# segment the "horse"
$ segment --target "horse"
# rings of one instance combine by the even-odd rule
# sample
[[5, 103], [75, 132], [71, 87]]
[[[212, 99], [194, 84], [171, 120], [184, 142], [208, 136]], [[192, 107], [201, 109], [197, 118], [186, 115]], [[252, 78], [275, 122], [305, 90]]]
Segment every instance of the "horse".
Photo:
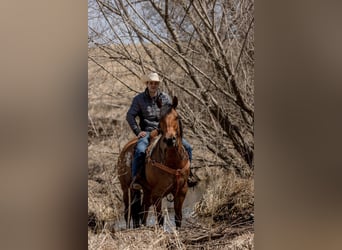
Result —
[[[164, 220], [161, 210], [162, 202], [162, 198], [170, 194], [174, 196], [175, 223], [177, 229], [181, 227], [182, 215], [182, 208], [188, 189], [187, 179], [190, 173], [190, 163], [188, 154], [184, 148], [182, 142], [183, 134], [181, 120], [176, 110], [178, 103], [177, 97], [173, 97], [172, 105], [168, 108], [162, 107], [160, 99], [156, 102], [161, 111], [160, 128], [161, 135], [153, 138], [151, 132], [151, 143], [146, 152], [145, 169], [138, 179], [143, 188], [143, 198], [139, 201], [141, 194], [138, 190], [131, 194], [128, 186], [131, 182], [131, 163], [134, 149], [137, 139], [130, 140], [120, 153], [118, 165], [121, 170], [121, 176], [119, 173], [119, 178], [123, 192], [125, 207], [125, 213], [126, 225], [129, 224], [129, 209], [132, 212], [133, 226], [137, 228], [140, 224], [146, 225], [149, 208], [152, 204], [155, 208], [159, 226], [163, 226]], [[131, 198], [131, 208], [129, 205], [128, 193], [133, 195]]]

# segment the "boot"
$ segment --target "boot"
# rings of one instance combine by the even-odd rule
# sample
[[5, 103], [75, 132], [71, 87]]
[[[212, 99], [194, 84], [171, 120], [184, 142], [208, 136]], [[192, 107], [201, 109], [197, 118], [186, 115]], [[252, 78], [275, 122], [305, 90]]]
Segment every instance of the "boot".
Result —
[[130, 188], [136, 190], [141, 190], [142, 188], [141, 184], [138, 183], [137, 180], [140, 175], [141, 169], [143, 164], [142, 163], [145, 157], [144, 155], [140, 155], [137, 159], [135, 159], [137, 164], [135, 165], [136, 169], [133, 169], [133, 163], [132, 166], [132, 174], [133, 176], [132, 181], [130, 185]]
[[133, 179], [131, 183], [130, 188], [136, 190], [141, 190], [142, 188], [142, 186], [136, 181], [137, 179], [136, 175], [134, 178], [133, 176]]
[[187, 181], [188, 185], [188, 187], [193, 187], [197, 185], [199, 180], [199, 179], [196, 175], [195, 176], [192, 172], [190, 168], [190, 174]]

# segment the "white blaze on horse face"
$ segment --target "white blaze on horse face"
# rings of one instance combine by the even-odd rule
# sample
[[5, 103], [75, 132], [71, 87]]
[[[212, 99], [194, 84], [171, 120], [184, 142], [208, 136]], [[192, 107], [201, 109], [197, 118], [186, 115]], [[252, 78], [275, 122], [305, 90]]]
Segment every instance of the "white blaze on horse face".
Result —
[[171, 138], [175, 138], [177, 134], [178, 124], [176, 120], [175, 122], [175, 116], [170, 115], [165, 119], [166, 129], [165, 137], [168, 139]]

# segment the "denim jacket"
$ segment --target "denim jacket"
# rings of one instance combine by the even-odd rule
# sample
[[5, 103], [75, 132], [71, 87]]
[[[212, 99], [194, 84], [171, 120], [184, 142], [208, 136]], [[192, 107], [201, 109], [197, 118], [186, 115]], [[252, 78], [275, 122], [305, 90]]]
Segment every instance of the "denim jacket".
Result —
[[[160, 117], [160, 110], [157, 105], [156, 100], [160, 98], [163, 106], [166, 105], [171, 105], [171, 99], [169, 95], [163, 92], [158, 91], [156, 96], [152, 98], [149, 94], [147, 87], [145, 91], [135, 96], [129, 109], [127, 113], [126, 118], [133, 132], [137, 135], [142, 131], [150, 132], [154, 129], [158, 128]], [[139, 127], [136, 118], [136, 117], [139, 117]]]

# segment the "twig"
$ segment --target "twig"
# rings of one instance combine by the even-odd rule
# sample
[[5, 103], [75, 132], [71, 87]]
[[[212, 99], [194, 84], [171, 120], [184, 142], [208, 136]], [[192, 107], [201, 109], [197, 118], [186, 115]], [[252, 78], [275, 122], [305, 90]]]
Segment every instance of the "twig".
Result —
[[242, 54], [243, 51], [247, 40], [248, 34], [251, 28], [254, 21], [254, 17], [253, 17], [249, 25], [247, 32], [246, 32], [244, 41], [242, 46], [240, 52], [236, 66], [234, 72], [235, 73], [237, 72], [239, 64], [240, 64], [240, 61]]
[[215, 239], [219, 238], [223, 236], [223, 234], [212, 233], [214, 234], [203, 235], [196, 238], [191, 238], [186, 240], [186, 242], [198, 242], [206, 240], [209, 241], [207, 240]]
[[88, 113], [88, 117], [90, 121], [94, 131], [97, 137], [99, 137], [99, 135], [96, 128], [95, 127], [94, 123], [90, 115]]

